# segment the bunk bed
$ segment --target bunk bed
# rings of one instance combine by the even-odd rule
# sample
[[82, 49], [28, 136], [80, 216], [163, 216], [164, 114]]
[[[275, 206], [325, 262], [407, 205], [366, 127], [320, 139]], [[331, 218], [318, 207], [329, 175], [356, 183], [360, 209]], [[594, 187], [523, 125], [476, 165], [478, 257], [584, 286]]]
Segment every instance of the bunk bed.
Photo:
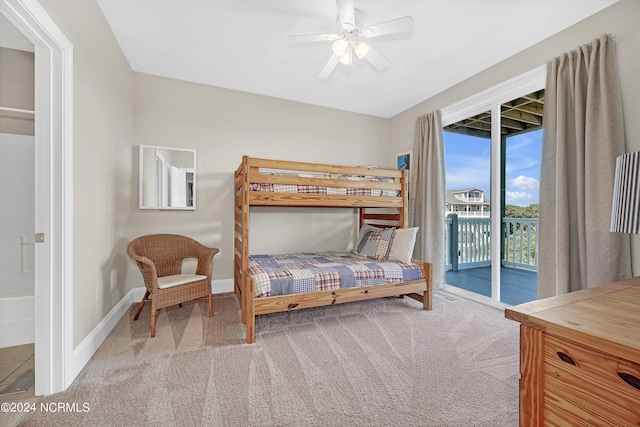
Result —
[[[353, 208], [357, 210], [361, 229], [365, 223], [381, 231], [391, 228], [406, 228], [408, 221], [408, 191], [407, 172], [403, 171], [365, 167], [352, 167], [254, 158], [243, 156], [242, 162], [235, 173], [234, 230], [234, 291], [239, 299], [242, 311], [242, 320], [246, 327], [247, 343], [255, 342], [255, 319], [256, 315], [377, 298], [395, 296], [407, 296], [422, 302], [424, 310], [432, 310], [432, 298], [431, 264], [416, 260], [410, 260], [400, 263], [402, 268], [417, 269], [418, 276], [406, 281], [401, 273], [398, 279], [381, 283], [361, 285], [351, 283], [350, 287], [332, 288], [317, 287], [312, 291], [299, 290], [295, 293], [275, 295], [252, 278], [251, 273], [261, 269], [257, 260], [262, 256], [249, 256], [249, 214], [252, 207], [256, 206]], [[321, 253], [322, 262], [334, 262], [336, 257], [349, 257], [345, 254]], [[292, 254], [294, 258], [314, 257], [308, 254]]]

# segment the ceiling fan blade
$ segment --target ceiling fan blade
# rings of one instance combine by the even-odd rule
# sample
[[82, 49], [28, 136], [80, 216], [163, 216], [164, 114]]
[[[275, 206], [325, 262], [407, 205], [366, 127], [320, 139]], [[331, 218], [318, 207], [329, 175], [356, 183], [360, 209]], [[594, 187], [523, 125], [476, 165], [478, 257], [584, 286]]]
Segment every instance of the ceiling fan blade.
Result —
[[334, 41], [341, 37], [336, 34], [310, 34], [308, 35], [291, 35], [287, 38], [290, 44], [299, 44], [308, 43], [330, 41]]
[[381, 54], [375, 49], [369, 45], [369, 49], [367, 54], [365, 58], [376, 68], [380, 70], [384, 69], [389, 65], [389, 61]]
[[338, 63], [340, 58], [336, 55], [331, 55], [331, 57], [322, 70], [319, 75], [319, 78], [328, 78], [332, 73], [336, 67]]
[[336, 0], [337, 7], [338, 11], [339, 20], [345, 30], [350, 31], [356, 28], [355, 21], [355, 14], [354, 9], [353, 0]]
[[360, 33], [360, 35], [365, 38], [369, 38], [378, 37], [384, 35], [408, 31], [412, 30], [414, 26], [414, 21], [411, 16], [404, 17], [388, 21], [373, 25], [364, 29]]

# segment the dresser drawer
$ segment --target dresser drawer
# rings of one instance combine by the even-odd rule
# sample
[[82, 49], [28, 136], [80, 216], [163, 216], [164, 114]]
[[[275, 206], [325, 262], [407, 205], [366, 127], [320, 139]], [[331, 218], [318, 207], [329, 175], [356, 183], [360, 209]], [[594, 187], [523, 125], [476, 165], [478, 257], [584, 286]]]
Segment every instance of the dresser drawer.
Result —
[[640, 392], [632, 391], [631, 387], [625, 387], [602, 376], [561, 361], [544, 362], [543, 393], [545, 419], [562, 418], [562, 414], [569, 414], [576, 420], [568, 425], [610, 426], [640, 426]]
[[640, 366], [632, 362], [617, 358], [611, 355], [593, 350], [579, 345], [559, 340], [546, 334], [544, 342], [544, 358], [545, 362], [556, 361], [560, 361], [569, 365], [572, 365], [596, 375], [599, 375], [624, 387], [628, 388], [631, 393], [635, 392], [640, 399]]

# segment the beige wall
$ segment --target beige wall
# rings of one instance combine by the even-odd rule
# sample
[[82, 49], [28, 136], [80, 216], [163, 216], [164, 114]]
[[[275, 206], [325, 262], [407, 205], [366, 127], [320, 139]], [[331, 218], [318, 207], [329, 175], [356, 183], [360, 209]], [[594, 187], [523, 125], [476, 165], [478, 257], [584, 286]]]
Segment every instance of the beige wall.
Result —
[[[0, 47], [0, 107], [5, 107], [33, 111], [35, 103], [35, 80], [34, 53], [5, 47]], [[0, 132], [25, 135], [34, 135], [34, 116], [30, 114], [11, 112], [0, 110]]]
[[[589, 42], [604, 33], [614, 33], [618, 39], [618, 53], [619, 71], [622, 89], [624, 114], [628, 151], [640, 151], [640, 79], [640, 26], [640, 0], [621, 0], [615, 4], [595, 15], [540, 43], [433, 97], [390, 119], [391, 144], [387, 148], [387, 157], [402, 150], [410, 150], [413, 144], [414, 129], [416, 118], [421, 115], [450, 105], [542, 65], [552, 58]], [[634, 275], [640, 275], [640, 236], [632, 235], [632, 254]]]
[[[81, 0], [39, 0], [42, 5], [73, 46], [73, 97], [74, 249], [74, 299], [73, 303], [74, 321], [74, 348], [82, 341], [126, 294], [124, 277], [130, 265], [126, 255], [127, 239], [121, 234], [126, 228], [132, 199], [131, 172], [133, 136], [133, 73], [96, 2]], [[97, 290], [98, 304], [94, 303]]]
[[[380, 164], [387, 160], [379, 156], [388, 140], [388, 120], [257, 95], [144, 74], [135, 73], [135, 145], [132, 149], [137, 159], [137, 145], [157, 145], [197, 150], [197, 209], [193, 211], [142, 211], [137, 208], [137, 160], [132, 163], [130, 187], [135, 194], [128, 207], [127, 235], [132, 238], [144, 234], [162, 232], [185, 234], [211, 246], [221, 249], [214, 266], [214, 279], [231, 279], [233, 275], [233, 174], [244, 155], [256, 157], [349, 165]], [[354, 219], [353, 210], [282, 209], [270, 208], [251, 216], [250, 251], [254, 253], [343, 249], [353, 242]], [[127, 277], [128, 288], [141, 286], [139, 273], [130, 268]]]

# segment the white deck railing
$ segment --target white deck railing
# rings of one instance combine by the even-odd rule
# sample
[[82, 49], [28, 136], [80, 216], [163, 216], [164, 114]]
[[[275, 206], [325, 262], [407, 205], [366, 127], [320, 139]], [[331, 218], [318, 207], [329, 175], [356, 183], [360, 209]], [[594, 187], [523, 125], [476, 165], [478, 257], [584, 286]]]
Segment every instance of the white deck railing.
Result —
[[[460, 218], [453, 213], [446, 217], [447, 270], [456, 271], [460, 269], [491, 265], [491, 248], [492, 238], [490, 218]], [[538, 218], [503, 218], [500, 235], [501, 243], [501, 265], [509, 267], [522, 268], [537, 271], [537, 236]]]

